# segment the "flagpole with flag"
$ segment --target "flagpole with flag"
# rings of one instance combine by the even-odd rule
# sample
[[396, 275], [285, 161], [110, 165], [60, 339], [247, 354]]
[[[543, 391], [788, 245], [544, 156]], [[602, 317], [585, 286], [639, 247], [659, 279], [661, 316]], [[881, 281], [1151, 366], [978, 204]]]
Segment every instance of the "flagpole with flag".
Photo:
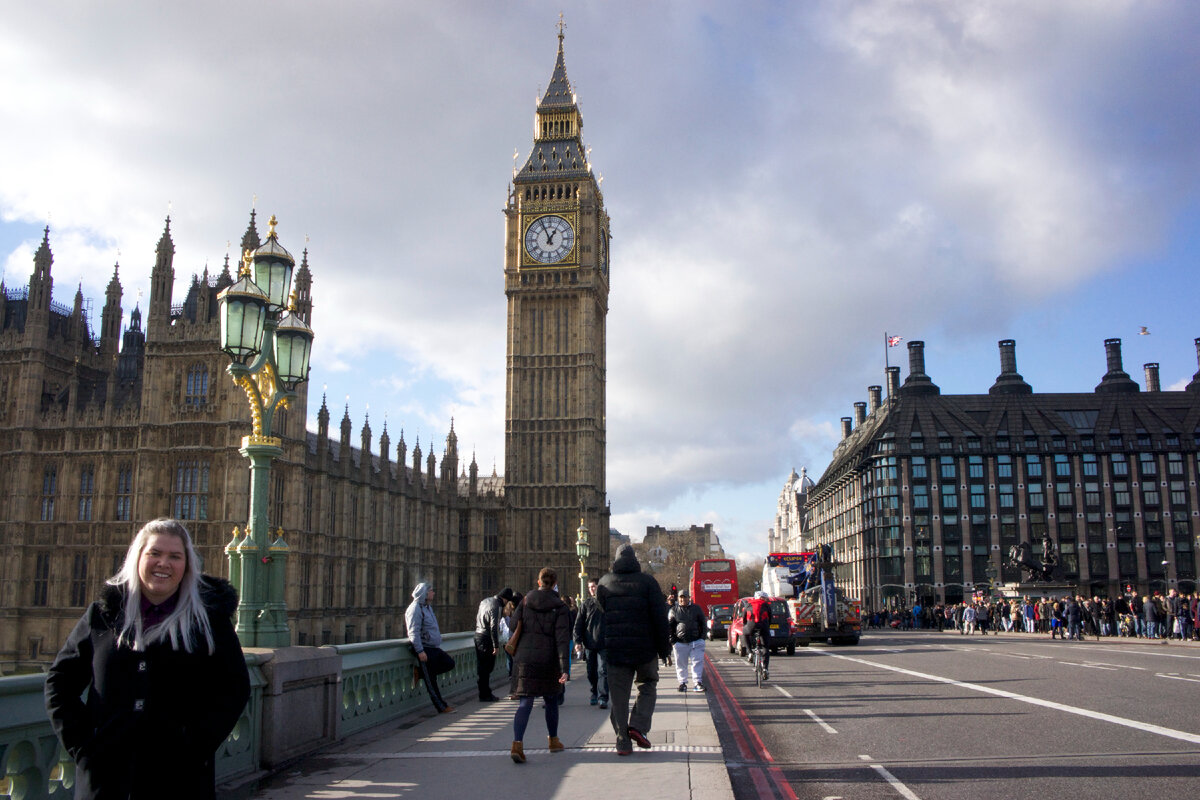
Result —
[[885, 331], [884, 340], [885, 338], [885, 373], [890, 367], [890, 355], [889, 351], [891, 347], [898, 346], [902, 339], [902, 337], [896, 336], [891, 336]]

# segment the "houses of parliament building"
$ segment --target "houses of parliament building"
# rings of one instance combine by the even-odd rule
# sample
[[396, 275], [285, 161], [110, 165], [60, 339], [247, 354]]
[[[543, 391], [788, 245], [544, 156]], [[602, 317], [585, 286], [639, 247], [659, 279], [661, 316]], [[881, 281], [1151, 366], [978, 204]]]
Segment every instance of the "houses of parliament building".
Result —
[[[611, 560], [605, 478], [605, 395], [610, 222], [582, 140], [582, 118], [566, 73], [560, 29], [556, 65], [536, 112], [536, 133], [529, 157], [513, 178], [504, 212], [503, 282], [507, 303], [505, 474], [480, 475], [476, 461], [461, 462], [452, 420], [443, 444], [392, 441], [385, 425], [377, 439], [365, 419], [356, 434], [347, 409], [331, 436], [331, 411], [322, 397], [315, 432], [306, 430], [308, 385], [300, 384], [295, 402], [273, 420], [283, 451], [272, 467], [268, 506], [271, 529], [282, 528], [289, 544], [286, 598], [292, 644], [315, 645], [403, 637], [403, 611], [417, 582], [431, 581], [439, 588], [436, 607], [443, 631], [471, 630], [478, 600], [506, 586], [527, 590], [543, 565], [556, 568], [565, 591], [575, 592], [576, 533], [582, 521], [590, 533], [589, 575], [603, 574]], [[70, 306], [54, 301], [52, 237], [47, 227], [26, 288], [0, 287], [0, 667], [0, 673], [38, 669], [48, 664], [82, 612], [118, 568], [135, 531], [148, 519], [169, 515], [186, 522], [210, 574], [226, 574], [225, 546], [245, 523], [249, 505], [249, 465], [238, 450], [251, 421], [243, 393], [224, 373], [229, 358], [221, 351], [218, 294], [234, 282], [227, 263], [219, 275], [194, 275], [180, 304], [174, 300], [175, 250], [168, 218], [156, 248], [148, 307], [132, 309], [126, 327], [119, 267], [113, 269], [95, 334], [80, 288]], [[294, 276], [298, 316], [311, 325], [315, 279], [305, 250]], [[253, 211], [241, 242], [243, 252], [264, 247]]]

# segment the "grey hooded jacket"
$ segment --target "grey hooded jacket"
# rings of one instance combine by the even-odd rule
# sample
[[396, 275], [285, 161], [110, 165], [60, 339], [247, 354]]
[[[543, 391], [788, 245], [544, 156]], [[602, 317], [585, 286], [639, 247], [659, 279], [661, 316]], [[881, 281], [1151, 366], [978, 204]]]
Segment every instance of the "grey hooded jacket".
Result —
[[431, 584], [423, 581], [412, 592], [413, 601], [406, 610], [405, 617], [407, 632], [415, 652], [420, 653], [427, 647], [442, 648], [442, 637], [434, 611], [426, 599]]

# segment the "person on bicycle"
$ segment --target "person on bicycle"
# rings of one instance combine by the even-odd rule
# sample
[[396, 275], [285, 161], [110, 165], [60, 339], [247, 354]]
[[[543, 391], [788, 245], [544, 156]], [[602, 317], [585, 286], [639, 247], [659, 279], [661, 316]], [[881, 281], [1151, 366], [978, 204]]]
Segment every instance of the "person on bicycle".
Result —
[[764, 678], [769, 677], [769, 664], [770, 658], [769, 633], [772, 617], [769, 599], [766, 592], [760, 590], [756, 592], [746, 605], [743, 621], [743, 633], [749, 650], [752, 654], [757, 636], [763, 644], [763, 664]]

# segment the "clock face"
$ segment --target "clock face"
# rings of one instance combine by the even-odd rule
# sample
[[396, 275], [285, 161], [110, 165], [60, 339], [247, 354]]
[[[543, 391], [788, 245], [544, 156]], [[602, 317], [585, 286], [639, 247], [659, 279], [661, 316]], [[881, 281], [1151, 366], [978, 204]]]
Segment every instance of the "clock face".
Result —
[[606, 231], [601, 231], [599, 242], [600, 257], [599, 261], [601, 270], [603, 274], [607, 275], [608, 271], [608, 261], [609, 257], [608, 246], [608, 235]]
[[525, 246], [530, 256], [540, 263], [549, 264], [561, 261], [572, 251], [574, 243], [574, 232], [569, 222], [561, 216], [547, 215], [535, 219], [526, 230], [525, 239]]

